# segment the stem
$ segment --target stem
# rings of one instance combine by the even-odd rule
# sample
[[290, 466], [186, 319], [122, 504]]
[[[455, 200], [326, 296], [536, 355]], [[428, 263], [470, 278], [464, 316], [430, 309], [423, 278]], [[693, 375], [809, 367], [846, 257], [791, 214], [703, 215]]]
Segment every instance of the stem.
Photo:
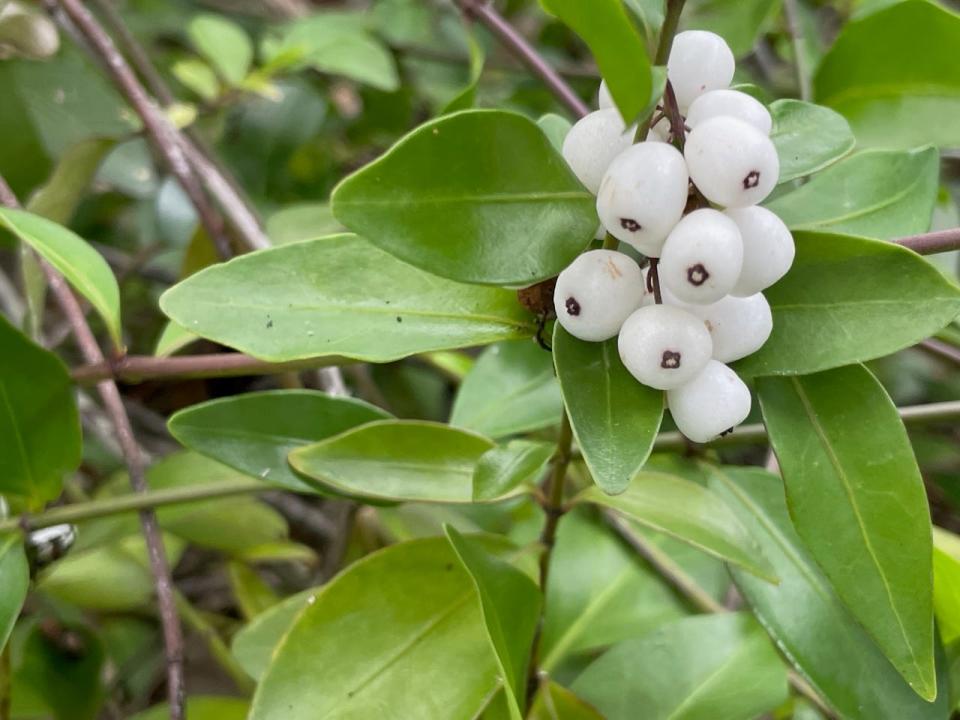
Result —
[[[667, 6], [654, 59], [654, 65], [663, 66], [667, 63], [684, 5], [686, 0], [667, 0]], [[647, 118], [639, 123], [635, 136], [635, 142], [640, 142], [645, 140], [652, 125], [652, 119], [655, 112], [655, 107]]]
[[651, 257], [647, 278], [648, 291], [652, 292], [654, 296], [655, 304], [659, 305], [662, 304], [662, 296], [658, 270], [659, 262], [659, 258]]
[[892, 241], [921, 255], [929, 255], [960, 250], [960, 227], [939, 231], [902, 237]]
[[[171, 720], [182, 720], [184, 716], [183, 638], [173, 599], [174, 588], [169, 565], [156, 516], [152, 510], [144, 509], [139, 513], [157, 596], [167, 660], [168, 690]], [[97, 387], [107, 414], [113, 426], [127, 467], [131, 485], [135, 493], [148, 493], [143, 455], [135, 439], [132, 427], [116, 383], [112, 379], [100, 382]], [[103, 363], [105, 359], [79, 304], [63, 277], [41, 257], [40, 263], [53, 294], [70, 324], [77, 344], [87, 363]], [[10, 207], [19, 207], [19, 201], [0, 174], [0, 201]]]
[[955, 364], [960, 365], [960, 349], [952, 344], [936, 338], [929, 338], [919, 343], [917, 347], [931, 355], [943, 360], [947, 360]]
[[792, 44], [794, 56], [794, 67], [801, 99], [808, 102], [812, 96], [811, 75], [808, 67], [806, 55], [803, 48], [803, 35], [800, 23], [799, 8], [797, 0], [784, 0], [783, 8]]
[[453, 0], [464, 14], [480, 22], [519, 60], [535, 75], [540, 78], [557, 99], [574, 115], [579, 118], [587, 115], [590, 111], [588, 107], [564, 80], [512, 25], [497, 12], [487, 0]]
[[545, 611], [548, 579], [557, 530], [560, 520], [567, 510], [564, 504], [564, 493], [567, 470], [572, 457], [572, 447], [573, 433], [568, 414], [564, 411], [551, 471], [544, 488], [546, 495], [542, 505], [546, 518], [539, 540], [542, 550], [539, 562], [539, 583], [543, 600], [539, 619], [532, 644], [528, 673], [528, 695], [532, 697], [537, 687], [540, 659], [541, 642]]

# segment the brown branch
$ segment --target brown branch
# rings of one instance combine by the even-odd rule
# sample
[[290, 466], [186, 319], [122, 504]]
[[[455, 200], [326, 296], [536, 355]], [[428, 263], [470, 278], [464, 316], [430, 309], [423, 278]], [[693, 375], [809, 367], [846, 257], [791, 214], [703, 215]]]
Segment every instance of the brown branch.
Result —
[[588, 107], [566, 82], [527, 41], [518, 31], [497, 12], [487, 0], [454, 0], [465, 15], [481, 23], [519, 60], [534, 74], [539, 77], [559, 101], [577, 117], [582, 117], [590, 112]]
[[911, 250], [921, 255], [928, 255], [960, 250], [960, 227], [898, 238], [894, 242]]
[[92, 49], [104, 62], [106, 70], [117, 87], [140, 118], [148, 137], [169, 171], [175, 178], [189, 198], [197, 213], [199, 219], [221, 257], [227, 258], [232, 255], [230, 240], [225, 231], [223, 220], [204, 192], [180, 142], [179, 134], [152, 99], [148, 95], [127, 62], [104, 29], [80, 0], [45, 0], [45, 6], [55, 16], [57, 7], [61, 8], [81, 35], [86, 39]]
[[[140, 518], [154, 581], [166, 652], [168, 691], [171, 720], [183, 720], [184, 711], [183, 637], [174, 600], [174, 589], [169, 565], [155, 513], [150, 508], [140, 511]], [[127, 466], [131, 485], [135, 493], [148, 493], [144, 460], [116, 384], [113, 380], [103, 380], [97, 387], [107, 413], [112, 423]], [[80, 351], [88, 363], [103, 363], [105, 359], [79, 304], [63, 277], [42, 258], [41, 266], [55, 298], [71, 324], [73, 333]], [[11, 208], [20, 208], [18, 200], [1, 175], [0, 177], [0, 202]]]
[[936, 338], [930, 338], [918, 343], [918, 348], [937, 358], [949, 361], [960, 366], [960, 349], [952, 344]]

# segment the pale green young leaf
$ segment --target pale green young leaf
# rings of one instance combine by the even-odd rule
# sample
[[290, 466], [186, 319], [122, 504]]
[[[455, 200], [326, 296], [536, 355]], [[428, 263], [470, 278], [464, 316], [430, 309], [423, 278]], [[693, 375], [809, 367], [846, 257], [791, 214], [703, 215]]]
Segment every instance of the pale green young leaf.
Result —
[[828, 108], [794, 99], [780, 99], [773, 102], [769, 109], [774, 121], [770, 137], [776, 147], [780, 163], [779, 183], [783, 183], [819, 171], [848, 154], [855, 146], [855, 138], [847, 120], [840, 114]]
[[314, 600], [322, 588], [311, 588], [288, 597], [256, 616], [233, 636], [231, 651], [242, 668], [255, 680], [260, 680], [270, 663], [275, 649], [305, 607]]
[[944, 644], [949, 645], [960, 638], [960, 537], [950, 532], [934, 526], [933, 531], [934, 552], [933, 557], [934, 589], [934, 605], [939, 633]]
[[243, 28], [221, 15], [211, 14], [203, 14], [195, 17], [188, 23], [187, 32], [191, 41], [197, 49], [216, 69], [229, 84], [235, 86], [240, 85], [248, 73], [253, 57], [253, 47], [249, 37]]
[[481, 456], [475, 468], [473, 478], [473, 499], [477, 501], [492, 500], [510, 493], [525, 483], [536, 483], [555, 451], [555, 444], [538, 441], [521, 440], [511, 440], [507, 444], [492, 448]]

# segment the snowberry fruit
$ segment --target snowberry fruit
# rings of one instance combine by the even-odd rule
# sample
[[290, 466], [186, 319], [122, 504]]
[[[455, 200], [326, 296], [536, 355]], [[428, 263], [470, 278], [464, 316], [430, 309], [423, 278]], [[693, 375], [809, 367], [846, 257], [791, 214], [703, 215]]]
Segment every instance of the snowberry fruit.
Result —
[[771, 335], [773, 324], [771, 311], [768, 301], [760, 292], [748, 297], [727, 296], [716, 302], [709, 305], [689, 305], [685, 308], [691, 313], [702, 319], [712, 338], [714, 359], [726, 363], [743, 358], [759, 350]]
[[744, 207], [758, 203], [768, 196], [776, 185], [779, 177], [779, 161], [775, 146], [767, 136], [745, 121], [733, 117], [721, 116], [702, 121], [688, 134], [684, 153], [691, 179], [708, 200], [724, 207]]
[[792, 265], [795, 254], [795, 247], [792, 235], [784, 223], [776, 214], [765, 208], [757, 206], [729, 209], [724, 213], [736, 223], [740, 231], [743, 244], [743, 264], [740, 277], [731, 293], [738, 296], [750, 296], [765, 289], [783, 277]]
[[558, 321], [571, 335], [586, 341], [604, 341], [616, 335], [627, 318], [642, 303], [644, 291], [641, 270], [633, 259], [622, 253], [610, 250], [592, 250], [581, 255], [559, 275], [554, 293], [554, 303]]
[[682, 154], [672, 146], [661, 142], [643, 142], [631, 146], [620, 154], [610, 165], [601, 183], [597, 198], [597, 209], [601, 222], [614, 237], [630, 244], [646, 256], [658, 256], [664, 240], [672, 228], [681, 218], [688, 197], [688, 176]]
[[733, 370], [717, 360], [711, 360], [697, 375], [686, 384], [668, 391], [667, 402], [674, 421], [681, 433], [694, 442], [706, 442], [742, 423], [750, 412], [751, 396], [748, 388]]
[[619, 353], [624, 366], [640, 382], [651, 387], [662, 390], [678, 387], [693, 378], [710, 360], [712, 353], [712, 341], [709, 333], [700, 319], [680, 308], [666, 305], [651, 305], [639, 309], [629, 316], [621, 328], [618, 340]]
[[612, 160], [633, 143], [635, 128], [626, 128], [618, 110], [612, 108], [593, 112], [582, 118], [571, 128], [563, 142], [562, 155], [576, 176], [591, 193], [596, 194], [605, 173]]
[[727, 116], [734, 117], [750, 124], [766, 135], [770, 133], [772, 126], [772, 118], [766, 107], [759, 101], [747, 94], [739, 91], [727, 89], [718, 89], [700, 95], [690, 106], [686, 118], [686, 124], [692, 128], [709, 119], [721, 116]]
[[735, 67], [735, 60], [732, 51], [723, 38], [712, 32], [692, 30], [680, 33], [675, 37], [667, 64], [668, 78], [673, 88], [680, 110], [685, 111], [698, 96], [709, 91], [728, 87], [733, 78]]
[[598, 109], [606, 109], [615, 108], [616, 106], [605, 80], [602, 79], [598, 93]]
[[668, 235], [663, 247], [659, 267], [660, 283], [682, 302], [702, 304], [713, 303], [729, 293], [735, 285], [741, 273], [743, 254], [743, 245], [737, 224], [721, 212], [710, 209], [698, 209], [682, 218]]

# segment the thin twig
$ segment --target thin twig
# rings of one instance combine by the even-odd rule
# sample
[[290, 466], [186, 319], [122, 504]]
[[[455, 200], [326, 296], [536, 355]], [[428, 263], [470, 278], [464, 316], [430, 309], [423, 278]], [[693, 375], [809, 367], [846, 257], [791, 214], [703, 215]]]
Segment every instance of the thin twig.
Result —
[[[184, 713], [183, 637], [174, 602], [174, 589], [169, 565], [155, 513], [148, 508], [140, 511], [140, 518], [154, 580], [167, 660], [167, 679], [171, 720], [182, 720]], [[116, 383], [111, 379], [100, 382], [97, 387], [106, 411], [114, 427], [127, 467], [131, 485], [135, 493], [148, 492], [143, 458]], [[103, 363], [104, 356], [86, 320], [78, 302], [62, 276], [45, 261], [41, 259], [41, 265], [51, 290], [65, 316], [69, 319], [79, 349], [88, 363]], [[9, 207], [19, 207], [19, 202], [4, 179], [0, 175], [0, 202]]]
[[534, 74], [541, 79], [558, 100], [574, 115], [579, 118], [589, 113], [589, 108], [564, 80], [509, 22], [504, 19], [492, 6], [488, 0], [453, 0], [466, 15], [480, 22], [519, 60]]
[[894, 242], [921, 255], [929, 255], [960, 250], [960, 227], [898, 238]]
[[794, 67], [801, 99], [808, 102], [812, 97], [811, 73], [808, 66], [807, 57], [803, 47], [803, 34], [800, 22], [798, 0], [784, 0], [783, 9], [789, 33], [791, 37], [794, 56]]
[[955, 364], [960, 365], [960, 349], [952, 344], [936, 338], [930, 338], [920, 342], [917, 347], [931, 355], [944, 360], [947, 360]]
[[190, 200], [196, 211], [199, 219], [221, 257], [227, 258], [232, 255], [230, 240], [225, 231], [223, 219], [207, 197], [183, 150], [177, 131], [144, 89], [135, 74], [104, 29], [80, 0], [45, 0], [45, 6], [54, 14], [57, 7], [62, 9], [96, 54], [103, 60], [107, 71], [117, 87], [139, 117], [149, 138], [170, 172], [176, 179]]

